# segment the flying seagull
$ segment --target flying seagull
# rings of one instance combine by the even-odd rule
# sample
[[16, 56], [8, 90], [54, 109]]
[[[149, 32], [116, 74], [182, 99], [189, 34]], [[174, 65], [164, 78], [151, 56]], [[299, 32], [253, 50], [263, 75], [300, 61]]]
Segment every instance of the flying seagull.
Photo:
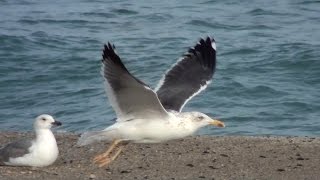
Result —
[[[202, 39], [193, 47], [179, 60], [166, 73], [155, 90], [153, 90], [147, 85], [135, 77], [128, 71], [115, 51], [115, 47], [109, 43], [104, 46], [102, 65], [102, 74], [104, 78], [107, 96], [117, 116], [116, 122], [112, 125], [101, 131], [83, 133], [78, 142], [80, 146], [103, 140], [112, 140], [113, 142], [107, 151], [99, 155], [95, 156], [94, 161], [101, 167], [107, 165], [119, 155], [122, 149], [119, 143], [125, 141], [131, 141], [135, 143], [157, 143], [173, 139], [182, 138], [191, 135], [200, 128], [209, 125], [214, 125], [220, 127], [225, 127], [224, 123], [218, 120], [212, 119], [203, 113], [197, 112], [180, 112], [185, 104], [194, 96], [206, 88], [213, 76], [216, 64], [216, 46], [213, 38], [207, 37], [206, 39]], [[113, 152], [116, 147], [117, 151]]]
[[7, 145], [0, 149], [0, 166], [23, 166], [42, 167], [50, 165], [55, 162], [57, 158], [59, 153], [55, 137], [54, 136], [50, 129], [53, 126], [60, 126], [61, 124], [60, 122], [55, 120], [52, 116], [45, 114], [39, 116], [35, 119], [34, 126], [35, 133], [36, 135], [35, 139], [31, 140], [21, 140], [7, 144]]

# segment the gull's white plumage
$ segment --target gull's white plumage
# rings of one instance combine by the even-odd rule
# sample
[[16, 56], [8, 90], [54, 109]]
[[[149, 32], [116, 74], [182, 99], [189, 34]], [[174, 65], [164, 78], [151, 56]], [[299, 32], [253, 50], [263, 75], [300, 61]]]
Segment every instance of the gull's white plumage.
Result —
[[[167, 113], [170, 115], [165, 119], [161, 118], [161, 119], [155, 117], [154, 119], [136, 119], [129, 121], [119, 121], [108, 127], [102, 131], [84, 133], [81, 137], [78, 142], [79, 145], [85, 145], [90, 144], [94, 142], [105, 140], [109, 140], [110, 141], [116, 139], [128, 140], [132, 141], [136, 143], [157, 143], [173, 139], [177, 139], [185, 137], [191, 135], [200, 128], [205, 126], [211, 123], [212, 119], [202, 113], [196, 112], [186, 112], [180, 113], [172, 111]], [[197, 117], [203, 117], [202, 122], [198, 121]]]
[[37, 132], [37, 136], [35, 140], [32, 142], [32, 146], [29, 149], [30, 153], [25, 155], [21, 157], [14, 158], [10, 158], [8, 162], [5, 162], [6, 165], [19, 166], [29, 166], [42, 167], [47, 166], [53, 163], [57, 158], [59, 153], [57, 145], [54, 136], [50, 130], [41, 130]]
[[[9, 143], [7, 146], [0, 150], [0, 158], [7, 159], [7, 160], [2, 162], [3, 165], [16, 166], [27, 166], [42, 167], [50, 165], [55, 162], [58, 156], [59, 152], [56, 140], [51, 130], [50, 129], [52, 125], [61, 125], [61, 123], [55, 120], [49, 115], [39, 115], [35, 121], [34, 126], [36, 137], [35, 139], [31, 140], [30, 145], [24, 147], [19, 145], [18, 143], [22, 143], [24, 141], [13, 142], [17, 144], [16, 147]], [[20, 156], [10, 151], [10, 147], [14, 151], [18, 147], [22, 149], [19, 151], [25, 151], [26, 153]]]
[[[219, 127], [224, 126], [220, 121], [214, 120], [202, 113], [198, 112], [180, 112], [185, 103], [207, 87], [212, 77], [215, 69], [216, 53], [215, 55], [216, 48], [214, 40], [208, 37], [206, 40], [201, 39], [197, 45], [188, 51], [189, 52], [173, 66], [160, 81], [161, 85], [154, 91], [145, 84], [130, 74], [114, 50], [114, 46], [110, 44], [106, 45], [104, 50], [102, 64], [102, 74], [105, 80], [107, 94], [110, 102], [117, 115], [117, 121], [112, 125], [101, 131], [83, 133], [78, 142], [78, 145], [86, 145], [96, 141], [121, 139], [122, 140], [129, 140], [139, 143], [153, 143], [185, 137], [192, 134], [200, 128], [210, 124], [218, 125]], [[171, 82], [175, 85], [183, 84], [191, 86], [198, 85], [186, 94], [180, 97], [178, 105], [170, 104], [163, 104], [163, 102], [170, 100], [169, 94], [165, 92], [170, 89]], [[191, 83], [181, 81], [181, 78], [175, 76], [183, 75], [192, 70], [196, 71], [200, 77], [194, 80], [192, 76], [183, 78]]]

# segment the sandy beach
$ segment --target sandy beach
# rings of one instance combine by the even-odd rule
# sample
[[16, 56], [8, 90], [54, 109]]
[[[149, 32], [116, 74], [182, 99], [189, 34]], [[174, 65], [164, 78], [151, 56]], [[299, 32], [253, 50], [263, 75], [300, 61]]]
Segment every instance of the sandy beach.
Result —
[[[60, 152], [58, 160], [51, 166], [44, 168], [16, 167], [0, 167], [0, 180], [13, 179], [292, 179], [320, 179], [320, 138], [306, 137], [252, 137], [230, 136], [221, 137], [213, 136], [199, 136], [157, 144], [128, 144], [122, 154], [109, 167], [101, 168], [92, 163], [93, 156], [98, 153], [103, 152], [109, 143], [98, 143], [83, 147], [76, 147], [77, 134], [56, 134], [56, 136]], [[2, 145], [19, 137], [32, 137], [31, 133], [24, 133], [2, 132], [0, 135], [0, 144]]]

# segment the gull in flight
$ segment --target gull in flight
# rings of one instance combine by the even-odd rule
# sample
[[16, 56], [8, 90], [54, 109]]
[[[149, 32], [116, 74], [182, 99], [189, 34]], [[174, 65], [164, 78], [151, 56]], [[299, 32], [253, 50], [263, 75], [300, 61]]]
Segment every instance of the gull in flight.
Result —
[[128, 71], [115, 51], [115, 47], [109, 43], [105, 45], [102, 57], [102, 74], [104, 78], [107, 96], [117, 116], [116, 122], [112, 125], [101, 131], [89, 132], [83, 133], [78, 142], [79, 146], [90, 144], [97, 141], [109, 140], [113, 142], [107, 151], [94, 157], [94, 162], [101, 167], [107, 165], [115, 159], [121, 152], [124, 144], [123, 142], [131, 141], [135, 143], [157, 143], [169, 140], [182, 138], [191, 135], [199, 129], [208, 125], [213, 125], [219, 127], [225, 127], [224, 123], [218, 120], [211, 118], [205, 114], [200, 112], [182, 112], [184, 105], [193, 97], [205, 89], [210, 82], [215, 71], [216, 63], [216, 46], [214, 38], [206, 37], [208, 38], [202, 39], [176, 62], [164, 75], [154, 91], [147, 85], [135, 77]]

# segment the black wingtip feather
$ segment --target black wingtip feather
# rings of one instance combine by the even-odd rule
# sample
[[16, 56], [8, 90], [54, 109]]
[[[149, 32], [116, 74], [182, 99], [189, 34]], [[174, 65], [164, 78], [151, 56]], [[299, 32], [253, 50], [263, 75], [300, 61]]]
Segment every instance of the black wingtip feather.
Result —
[[213, 42], [215, 42], [214, 38], [208, 36], [205, 38], [201, 38], [195, 46], [189, 49], [187, 54], [184, 55], [187, 57], [193, 56], [197, 57], [204, 68], [209, 68], [213, 70], [213, 71], [215, 70], [216, 58], [216, 51], [214, 47], [212, 45]]
[[111, 64], [108, 63], [111, 62], [119, 66], [129, 74], [136, 80], [140, 83], [144, 85], [145, 86], [150, 87], [138, 79], [133, 76], [127, 69], [122, 62], [120, 58], [115, 51], [115, 45], [108, 42], [108, 43], [104, 45], [104, 48], [102, 56], [102, 62], [105, 66], [106, 67]]
[[106, 64], [108, 60], [109, 61], [113, 62], [113, 63], [118, 65], [122, 68], [128, 72], [128, 71], [122, 62], [120, 58], [115, 51], [115, 46], [109, 42], [108, 43], [104, 45], [104, 48], [102, 56], [102, 63], [105, 64]]
[[192, 47], [184, 54], [182, 59], [177, 62], [166, 74], [161, 86], [157, 89], [157, 94], [163, 106], [167, 109], [176, 111], [180, 112], [186, 102], [195, 95], [203, 90], [212, 78], [215, 71], [216, 61], [216, 55], [215, 40], [208, 36], [207, 37], [199, 39], [198, 43]]

